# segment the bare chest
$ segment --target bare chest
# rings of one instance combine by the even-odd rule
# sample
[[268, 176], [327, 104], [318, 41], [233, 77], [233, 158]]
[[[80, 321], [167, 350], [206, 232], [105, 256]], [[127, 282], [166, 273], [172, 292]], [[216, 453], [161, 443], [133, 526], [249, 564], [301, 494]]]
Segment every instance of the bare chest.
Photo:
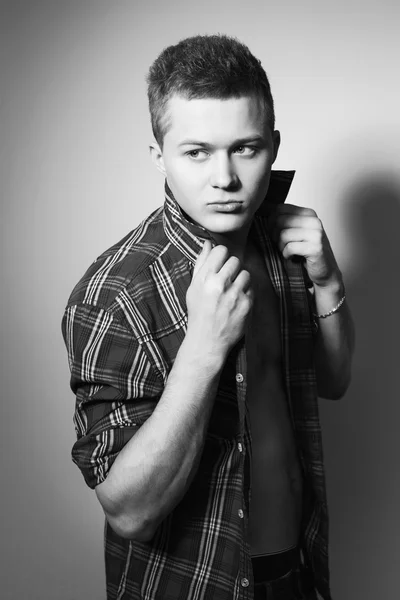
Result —
[[248, 324], [246, 339], [247, 360], [250, 378], [259, 380], [267, 370], [273, 367], [281, 367], [281, 358], [282, 354], [279, 299], [274, 289], [266, 267], [262, 262], [261, 258], [254, 259], [250, 268], [254, 293], [254, 302]]
[[253, 258], [250, 266], [254, 293], [254, 305], [250, 316], [246, 338], [247, 372], [247, 405], [250, 417], [253, 446], [257, 447], [268, 443], [268, 439], [274, 443], [276, 449], [285, 451], [285, 447], [292, 436], [291, 425], [284, 381], [284, 367], [282, 351], [281, 330], [281, 316], [278, 296], [274, 289], [262, 257], [256, 254]]
[[249, 269], [252, 276], [255, 298], [246, 336], [247, 372], [247, 405], [252, 441], [252, 499], [250, 509], [250, 544], [253, 553], [274, 552], [289, 547], [297, 542], [301, 508], [301, 476], [284, 382], [279, 300], [274, 290], [267, 270], [260, 257], [255, 256]]
[[254, 290], [254, 303], [248, 326], [246, 337], [247, 375], [247, 404], [250, 420], [254, 452], [259, 448], [265, 453], [267, 444], [273, 444], [276, 452], [285, 451], [291, 437], [291, 426], [284, 382], [281, 335], [281, 323], [279, 299], [273, 287], [266, 267], [262, 264], [261, 259], [257, 257], [252, 264], [252, 279]]

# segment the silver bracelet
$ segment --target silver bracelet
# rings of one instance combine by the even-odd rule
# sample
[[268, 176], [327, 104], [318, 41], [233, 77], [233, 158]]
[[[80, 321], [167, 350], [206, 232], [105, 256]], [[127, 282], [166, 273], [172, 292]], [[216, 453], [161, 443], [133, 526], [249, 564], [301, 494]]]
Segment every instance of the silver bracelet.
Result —
[[315, 318], [322, 319], [326, 318], [337, 312], [340, 308], [344, 302], [346, 298], [346, 297], [345, 293], [338, 303], [333, 309], [328, 312], [323, 314], [319, 314], [313, 313], [313, 317]]

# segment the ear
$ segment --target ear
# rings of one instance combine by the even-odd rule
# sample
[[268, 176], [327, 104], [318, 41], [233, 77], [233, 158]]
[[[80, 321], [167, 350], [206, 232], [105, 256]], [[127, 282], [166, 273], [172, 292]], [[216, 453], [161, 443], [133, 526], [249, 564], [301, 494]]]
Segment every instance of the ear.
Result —
[[154, 142], [150, 144], [149, 148], [152, 160], [155, 165], [160, 172], [165, 176], [166, 176], [166, 171], [164, 163], [162, 151], [158, 143]]
[[281, 139], [280, 131], [276, 130], [273, 133], [273, 138], [274, 156], [273, 161], [274, 163], [277, 157], [280, 145]]

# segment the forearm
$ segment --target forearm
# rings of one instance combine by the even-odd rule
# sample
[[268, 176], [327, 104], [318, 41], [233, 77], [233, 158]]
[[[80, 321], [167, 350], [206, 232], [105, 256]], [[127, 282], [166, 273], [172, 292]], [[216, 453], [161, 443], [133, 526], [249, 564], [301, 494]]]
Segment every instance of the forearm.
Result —
[[151, 538], [156, 527], [174, 508], [186, 492], [198, 466], [223, 363], [222, 357], [207, 356], [202, 348], [186, 335], [169, 375], [166, 387], [153, 413], [118, 455], [105, 481], [96, 487], [96, 492], [110, 523], [117, 532], [124, 536], [145, 540]]
[[[351, 364], [354, 347], [354, 326], [347, 298], [338, 310], [338, 311], [326, 318], [315, 318], [319, 328], [316, 335], [315, 356], [315, 362], [317, 378], [318, 392], [321, 397], [332, 399], [338, 399], [344, 394], [350, 382], [351, 374]], [[340, 281], [329, 286], [323, 287], [314, 286], [315, 309], [317, 314], [325, 314], [338, 304], [344, 293], [344, 287]]]

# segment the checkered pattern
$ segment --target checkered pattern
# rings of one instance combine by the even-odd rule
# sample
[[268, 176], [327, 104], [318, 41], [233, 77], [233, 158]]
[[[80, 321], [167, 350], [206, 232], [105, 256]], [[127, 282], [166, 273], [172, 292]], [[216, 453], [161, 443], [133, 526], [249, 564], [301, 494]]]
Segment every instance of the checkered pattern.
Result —
[[[186, 292], [190, 284], [194, 263], [209, 232], [187, 221], [166, 184], [166, 202], [122, 240], [104, 253], [94, 262], [72, 292], [62, 323], [71, 372], [71, 387], [76, 396], [74, 421], [77, 437], [71, 455], [91, 488], [104, 481], [118, 453], [152, 413], [161, 395], [187, 327]], [[106, 523], [105, 548], [108, 600], [251, 600], [254, 590], [247, 537], [251, 443], [246, 402], [246, 353], [243, 339], [231, 352], [223, 369], [199, 469], [186, 495], [159, 527], [152, 541], [144, 543], [122, 539]], [[264, 253], [266, 265], [280, 304], [284, 373], [287, 395], [296, 443], [305, 478], [306, 499], [301, 534], [302, 559], [313, 572], [316, 588], [324, 600], [330, 600], [328, 562], [328, 523], [322, 450], [313, 359], [313, 342], [309, 300], [301, 264], [283, 260], [267, 236], [263, 205], [255, 215], [250, 234]], [[284, 201], [294, 173], [274, 171], [266, 201]], [[238, 517], [240, 508], [245, 518]]]

